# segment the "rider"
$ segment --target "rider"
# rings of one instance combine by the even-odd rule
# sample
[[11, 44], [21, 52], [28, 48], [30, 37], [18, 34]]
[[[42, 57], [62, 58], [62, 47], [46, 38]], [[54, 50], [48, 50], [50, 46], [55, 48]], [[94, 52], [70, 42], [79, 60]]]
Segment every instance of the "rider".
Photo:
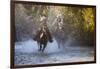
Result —
[[38, 30], [36, 35], [34, 39], [35, 40], [39, 40], [39, 37], [40, 39], [43, 35], [43, 31], [44, 33], [48, 38], [50, 42], [53, 42], [50, 32], [47, 26], [47, 17], [44, 15], [40, 17], [40, 26], [39, 30]]

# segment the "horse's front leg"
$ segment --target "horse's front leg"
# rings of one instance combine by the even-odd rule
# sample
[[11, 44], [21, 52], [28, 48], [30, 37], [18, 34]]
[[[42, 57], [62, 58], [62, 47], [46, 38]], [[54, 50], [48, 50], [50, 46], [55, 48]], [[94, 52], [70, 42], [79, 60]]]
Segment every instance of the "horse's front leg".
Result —
[[60, 43], [57, 43], [58, 47], [59, 49], [60, 47]]
[[42, 49], [42, 44], [40, 44], [39, 47], [38, 51], [41, 51]]
[[60, 40], [59, 39], [57, 40], [58, 48], [60, 48], [61, 44]]
[[38, 47], [38, 51], [41, 51], [42, 47], [42, 45], [38, 42], [37, 41]]
[[44, 51], [47, 45], [47, 44], [46, 42], [43, 46], [42, 53]]
[[38, 47], [38, 51], [40, 51], [40, 44], [41, 43], [37, 42]]

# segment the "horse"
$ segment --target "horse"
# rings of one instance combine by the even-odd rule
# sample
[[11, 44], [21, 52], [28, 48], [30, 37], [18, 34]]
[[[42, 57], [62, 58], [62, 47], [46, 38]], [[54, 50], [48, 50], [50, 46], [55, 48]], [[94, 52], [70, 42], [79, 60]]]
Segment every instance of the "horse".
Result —
[[48, 28], [42, 27], [37, 33], [35, 37], [34, 38], [35, 41], [37, 41], [37, 43], [39, 47], [38, 46], [38, 51], [42, 51], [42, 53], [45, 49], [47, 45], [48, 41], [51, 42], [53, 42], [52, 37], [50, 33]]
[[65, 41], [66, 41], [64, 29], [65, 29], [64, 26], [64, 22], [63, 21], [64, 17], [60, 14], [58, 15], [57, 15], [53, 23], [53, 26], [55, 26], [55, 31], [54, 35], [56, 42], [57, 40], [58, 48], [62, 48], [60, 47], [64, 46]]

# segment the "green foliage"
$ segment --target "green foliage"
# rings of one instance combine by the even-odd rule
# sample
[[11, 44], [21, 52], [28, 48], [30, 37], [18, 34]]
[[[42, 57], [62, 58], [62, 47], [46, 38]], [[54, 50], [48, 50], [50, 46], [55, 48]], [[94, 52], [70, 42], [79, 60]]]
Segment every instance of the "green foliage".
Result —
[[81, 40], [83, 44], [89, 45], [93, 45], [95, 40], [95, 36], [94, 38], [95, 34], [95, 30], [94, 32], [95, 26], [95, 9], [93, 8], [87, 8], [73, 7], [64, 7], [62, 10], [64, 11], [62, 12], [64, 16], [64, 23], [65, 23], [68, 30], [66, 31], [68, 32], [72, 33], [71, 32], [73, 33], [71, 34], [75, 41], [76, 40], [77, 40], [81, 42]]
[[26, 11], [28, 15], [31, 15], [35, 18], [33, 19], [37, 21], [34, 22], [38, 21], [36, 22], [39, 23], [39, 20], [38, 20], [41, 14], [42, 15], [49, 17], [49, 15], [48, 15], [50, 10], [53, 9], [53, 11], [49, 13], [52, 13], [56, 15], [58, 14], [62, 14], [64, 18], [63, 20], [64, 22], [64, 27], [63, 31], [64, 31], [66, 35], [70, 35], [73, 39], [74, 40], [76, 40], [80, 42], [81, 43], [88, 45], [93, 45], [95, 40], [95, 30], [94, 32], [95, 28], [95, 8], [80, 7], [64, 6], [52, 6], [52, 7], [45, 5], [37, 5], [39, 6], [35, 5], [24, 5], [24, 7], [28, 10]]

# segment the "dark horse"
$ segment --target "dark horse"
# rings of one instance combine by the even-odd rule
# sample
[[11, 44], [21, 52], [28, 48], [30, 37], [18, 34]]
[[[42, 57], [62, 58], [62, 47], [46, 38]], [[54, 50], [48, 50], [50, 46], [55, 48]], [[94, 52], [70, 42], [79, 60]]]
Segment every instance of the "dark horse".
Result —
[[43, 27], [38, 31], [37, 32], [37, 33], [35, 37], [33, 38], [36, 42], [37, 40], [37, 43], [39, 47], [39, 51], [42, 51], [42, 53], [45, 49], [47, 45], [48, 41], [51, 42], [53, 42], [51, 35], [48, 28], [47, 27]]

